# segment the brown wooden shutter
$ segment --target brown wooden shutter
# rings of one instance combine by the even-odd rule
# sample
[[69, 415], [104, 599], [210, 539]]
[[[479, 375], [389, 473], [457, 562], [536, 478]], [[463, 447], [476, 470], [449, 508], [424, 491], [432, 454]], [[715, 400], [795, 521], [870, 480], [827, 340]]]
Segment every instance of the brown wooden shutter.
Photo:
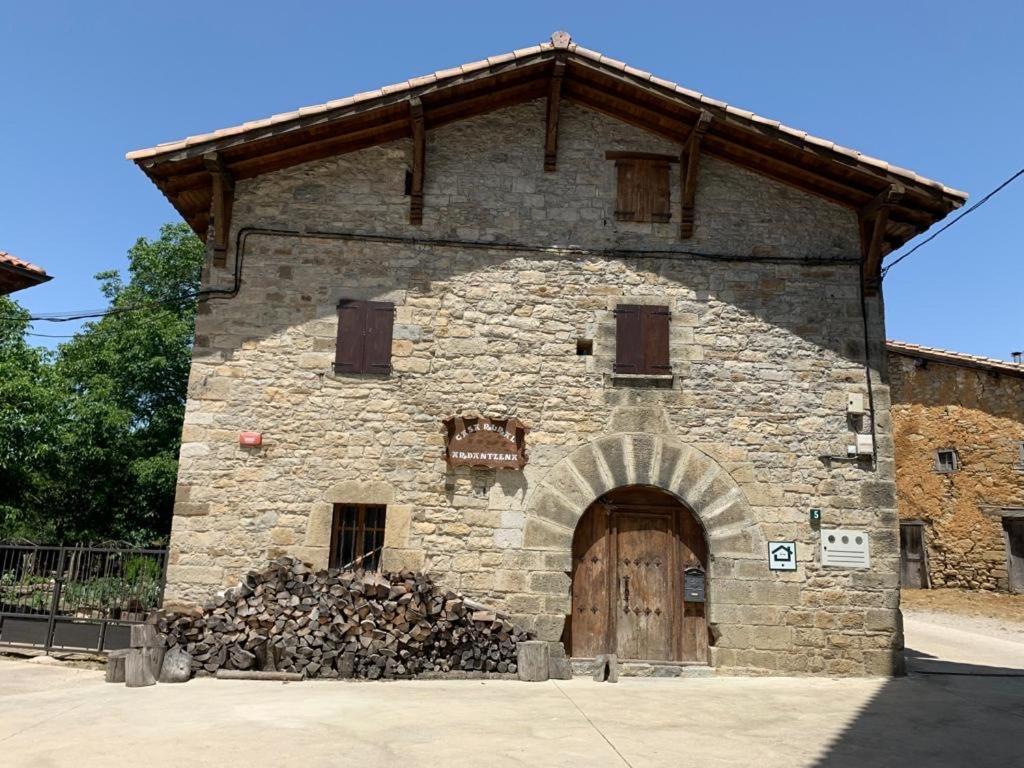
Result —
[[616, 326], [616, 356], [614, 366], [614, 372], [627, 374], [640, 373], [643, 364], [642, 351], [642, 338], [641, 307], [636, 305], [618, 305], [615, 310]]
[[648, 220], [654, 222], [669, 222], [671, 214], [671, 199], [669, 166], [667, 162], [661, 161], [645, 161], [643, 165], [644, 177], [643, 186], [646, 194], [647, 202]]
[[336, 373], [357, 373], [363, 371], [363, 360], [365, 317], [366, 302], [356, 300], [342, 299], [338, 305], [338, 325], [334, 369]]
[[640, 189], [637, 178], [637, 167], [635, 161], [629, 160], [620, 160], [616, 162], [617, 186], [617, 195], [615, 216], [618, 221], [636, 221], [641, 207], [639, 196]]
[[392, 371], [391, 361], [394, 315], [394, 305], [389, 302], [367, 302], [367, 307], [364, 358], [365, 362], [364, 371], [370, 373], [379, 373], [388, 374]]
[[669, 350], [670, 311], [668, 307], [662, 306], [644, 306], [642, 310], [643, 373], [663, 375], [671, 373]]
[[615, 216], [618, 221], [655, 222], [668, 222], [671, 216], [670, 166], [668, 161], [645, 158], [627, 158], [616, 160], [617, 184], [617, 194]]

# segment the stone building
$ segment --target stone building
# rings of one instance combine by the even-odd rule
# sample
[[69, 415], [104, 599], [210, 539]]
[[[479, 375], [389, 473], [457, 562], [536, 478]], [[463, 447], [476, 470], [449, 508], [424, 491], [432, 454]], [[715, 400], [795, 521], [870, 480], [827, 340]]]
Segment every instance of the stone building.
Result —
[[209, 245], [190, 381], [168, 573], [168, 602], [196, 603], [282, 552], [312, 563], [423, 570], [445, 585], [507, 611], [519, 625], [583, 658], [607, 650], [631, 659], [712, 666], [731, 673], [886, 674], [899, 643], [898, 540], [879, 265], [883, 256], [963, 203], [965, 195], [910, 172], [717, 101], [583, 48], [557, 32], [549, 42], [333, 102], [129, 154]]
[[1024, 592], [1024, 364], [889, 341], [888, 346], [898, 505], [901, 529], [901, 574], [904, 587], [949, 587]]

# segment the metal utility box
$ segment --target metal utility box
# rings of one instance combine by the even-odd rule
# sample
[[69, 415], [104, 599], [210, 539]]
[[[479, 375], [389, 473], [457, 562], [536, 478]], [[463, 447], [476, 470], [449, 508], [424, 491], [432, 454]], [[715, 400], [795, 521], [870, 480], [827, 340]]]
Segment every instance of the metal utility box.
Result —
[[869, 537], [866, 531], [833, 528], [821, 530], [821, 566], [851, 569], [868, 569], [870, 565], [870, 556]]
[[859, 393], [848, 394], [847, 405], [847, 413], [851, 415], [862, 415], [866, 412], [864, 395]]
[[705, 584], [706, 582], [704, 569], [700, 567], [691, 567], [684, 570], [684, 602], [703, 603], [706, 601], [705, 594]]

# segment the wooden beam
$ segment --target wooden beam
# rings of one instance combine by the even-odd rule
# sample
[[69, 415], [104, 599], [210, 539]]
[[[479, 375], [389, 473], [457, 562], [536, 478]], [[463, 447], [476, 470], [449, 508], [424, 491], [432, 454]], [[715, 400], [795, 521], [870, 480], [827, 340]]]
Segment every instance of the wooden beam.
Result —
[[704, 109], [700, 115], [697, 122], [691, 130], [680, 158], [681, 167], [680, 176], [681, 192], [680, 219], [680, 239], [688, 239], [693, 236], [694, 224], [694, 210], [701, 140], [708, 130], [712, 120], [712, 114]]
[[216, 268], [226, 266], [234, 191], [234, 179], [219, 153], [212, 152], [204, 155], [204, 164], [211, 177], [212, 183], [210, 220], [212, 224], [213, 232], [214, 257], [213, 264]]
[[425, 137], [425, 122], [423, 106], [420, 98], [414, 98], [409, 101], [411, 129], [413, 142], [413, 161], [410, 200], [410, 224], [421, 225], [423, 218], [423, 192], [424, 186], [426, 142]]
[[884, 255], [883, 249], [885, 232], [888, 224], [890, 209], [901, 200], [905, 191], [904, 186], [895, 182], [881, 192], [861, 210], [859, 215], [863, 261], [862, 266], [865, 295], [876, 295], [880, 287], [881, 277], [881, 262]]
[[557, 155], [558, 129], [561, 96], [566, 66], [565, 62], [561, 60], [556, 60], [553, 66], [549, 87], [547, 104], [544, 168], [545, 172], [552, 172], [556, 171]]

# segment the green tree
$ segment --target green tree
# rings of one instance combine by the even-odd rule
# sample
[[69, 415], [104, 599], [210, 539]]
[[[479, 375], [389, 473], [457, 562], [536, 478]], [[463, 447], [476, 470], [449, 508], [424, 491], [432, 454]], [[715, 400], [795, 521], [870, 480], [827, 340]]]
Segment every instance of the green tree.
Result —
[[[49, 426], [43, 446], [38, 449], [39, 461], [34, 466], [35, 484], [16, 478], [18, 500], [0, 523], [0, 533], [12, 534], [21, 520], [20, 534], [67, 542], [112, 539], [143, 543], [166, 538], [170, 527], [191, 349], [194, 338], [195, 298], [204, 254], [203, 245], [184, 224], [164, 225], [157, 240], [140, 238], [130, 250], [127, 283], [114, 270], [97, 274], [110, 305], [108, 314], [84, 327], [71, 341], [61, 345], [52, 362], [42, 357], [38, 365], [49, 373], [42, 380], [47, 417], [37, 416]], [[31, 362], [31, 355], [23, 352], [20, 359]], [[31, 403], [24, 410], [34, 413]]]

